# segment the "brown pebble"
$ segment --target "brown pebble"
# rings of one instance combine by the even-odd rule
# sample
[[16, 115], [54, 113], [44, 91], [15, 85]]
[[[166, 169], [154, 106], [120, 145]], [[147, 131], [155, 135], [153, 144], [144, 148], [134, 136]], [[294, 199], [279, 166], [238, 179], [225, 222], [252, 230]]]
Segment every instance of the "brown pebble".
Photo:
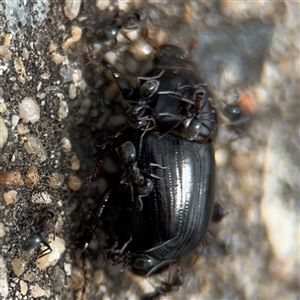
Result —
[[76, 171], [78, 171], [80, 168], [80, 162], [77, 156], [75, 155], [73, 155], [70, 160], [71, 166], [71, 170]]
[[52, 173], [49, 178], [49, 186], [54, 189], [58, 189], [62, 187], [64, 180], [64, 175], [60, 173], [56, 172], [54, 173]]
[[68, 181], [68, 186], [71, 190], [76, 191], [80, 190], [82, 185], [82, 181], [78, 177], [74, 175], [70, 175]]
[[27, 187], [31, 188], [35, 186], [39, 180], [39, 175], [36, 166], [31, 166], [28, 171], [25, 178], [25, 183]]
[[84, 273], [83, 269], [80, 268], [75, 266], [75, 267], [72, 268], [71, 283], [71, 288], [74, 290], [78, 290], [82, 288], [84, 283]]
[[0, 175], [0, 184], [7, 185], [15, 185], [20, 186], [24, 185], [24, 182], [21, 176], [20, 171], [8, 171], [1, 174]]
[[14, 258], [16, 259], [13, 259], [11, 263], [12, 267], [12, 268], [14, 272], [18, 277], [24, 273], [26, 265], [26, 261], [23, 261], [25, 260], [18, 258]]

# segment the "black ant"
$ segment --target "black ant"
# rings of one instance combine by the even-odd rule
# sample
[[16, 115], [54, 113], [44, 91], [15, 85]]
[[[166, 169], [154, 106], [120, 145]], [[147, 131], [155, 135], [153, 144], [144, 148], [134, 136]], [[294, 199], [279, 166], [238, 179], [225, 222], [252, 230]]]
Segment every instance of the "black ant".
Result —
[[37, 212], [35, 220], [33, 225], [34, 229], [34, 233], [33, 231], [30, 236], [23, 242], [22, 246], [22, 250], [27, 251], [31, 251], [29, 250], [36, 249], [41, 244], [45, 245], [46, 249], [45, 249], [39, 254], [39, 258], [40, 258], [51, 253], [52, 249], [49, 243], [48, 242], [42, 235], [43, 232], [48, 230], [54, 227], [56, 220], [56, 212], [54, 208], [48, 206], [44, 206], [42, 209]]

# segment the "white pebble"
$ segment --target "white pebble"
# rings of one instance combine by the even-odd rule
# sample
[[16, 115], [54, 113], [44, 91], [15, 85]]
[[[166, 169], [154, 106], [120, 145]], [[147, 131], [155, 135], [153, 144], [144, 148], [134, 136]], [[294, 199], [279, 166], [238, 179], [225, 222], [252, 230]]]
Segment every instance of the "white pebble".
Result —
[[66, 17], [70, 20], [72, 20], [78, 16], [80, 9], [81, 4], [81, 0], [65, 0], [64, 13]]
[[4, 121], [0, 116], [0, 148], [4, 148], [3, 147], [7, 140], [8, 136], [8, 131]]
[[66, 101], [61, 101], [60, 103], [60, 107], [58, 113], [59, 118], [60, 120], [64, 119], [68, 116], [69, 110], [69, 109], [68, 105]]
[[19, 110], [20, 116], [23, 120], [25, 123], [32, 122], [30, 123], [35, 123], [39, 120], [40, 116], [40, 110], [39, 106], [36, 101], [29, 97], [26, 97], [19, 105]]

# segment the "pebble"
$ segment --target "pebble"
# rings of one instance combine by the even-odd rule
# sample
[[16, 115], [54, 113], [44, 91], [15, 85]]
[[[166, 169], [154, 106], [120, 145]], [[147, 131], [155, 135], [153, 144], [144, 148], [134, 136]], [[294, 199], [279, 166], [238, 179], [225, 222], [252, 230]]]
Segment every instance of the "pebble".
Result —
[[6, 299], [8, 295], [8, 288], [7, 273], [6, 262], [2, 256], [0, 256], [0, 298], [2, 299]]
[[76, 26], [72, 26], [71, 31], [71, 37], [66, 40], [66, 41], [61, 44], [61, 49], [65, 51], [66, 50], [72, 46], [73, 46], [73, 44], [78, 42], [81, 38], [82, 33], [82, 29], [81, 28]]
[[47, 154], [45, 149], [43, 145], [40, 140], [36, 137], [32, 136], [28, 136], [27, 138], [27, 142], [24, 145], [24, 146], [26, 150], [29, 154], [34, 154], [38, 156], [39, 160], [40, 163], [44, 162], [47, 158]]
[[0, 48], [0, 58], [1, 56], [4, 63], [10, 61], [11, 59], [12, 53], [6, 45], [1, 45]]
[[78, 15], [80, 11], [81, 4], [81, 0], [65, 0], [64, 13], [66, 17], [70, 20], [71, 20], [75, 19]]
[[24, 185], [24, 182], [20, 173], [20, 171], [7, 171], [5, 172], [0, 174], [0, 184], [7, 185], [13, 185], [20, 186]]
[[19, 75], [18, 78], [19, 82], [23, 85], [25, 84], [26, 80], [26, 73], [23, 61], [19, 58], [17, 56], [14, 60], [14, 65], [16, 73]]
[[19, 124], [17, 127], [17, 130], [18, 134], [23, 135], [30, 132], [30, 130], [27, 126], [23, 124]]
[[36, 166], [31, 166], [28, 171], [25, 177], [25, 182], [26, 186], [30, 188], [35, 187], [39, 180], [39, 175]]
[[60, 101], [60, 107], [58, 113], [59, 120], [63, 120], [64, 119], [68, 116], [69, 110], [69, 109], [68, 105], [66, 101]]
[[78, 171], [80, 168], [80, 162], [77, 156], [78, 155], [73, 155], [70, 159], [71, 166], [71, 170], [76, 171]]
[[0, 222], [0, 238], [4, 237], [5, 235], [5, 228], [4, 223]]
[[66, 59], [65, 56], [64, 56], [57, 52], [53, 52], [51, 55], [52, 61], [57, 65], [58, 65], [62, 64], [65, 60]]
[[2, 114], [6, 111], [7, 107], [6, 104], [5, 104], [3, 99], [0, 99], [0, 113]]
[[79, 69], [75, 69], [73, 72], [72, 77], [73, 83], [76, 84], [81, 81], [82, 81], [82, 71]]
[[41, 193], [36, 193], [32, 195], [31, 201], [34, 203], [37, 203], [48, 204], [52, 202], [52, 199], [50, 194], [46, 192], [39, 192]]
[[78, 113], [82, 115], [87, 115], [89, 112], [92, 105], [92, 102], [90, 98], [85, 98], [80, 104], [80, 108], [78, 109]]
[[43, 289], [36, 283], [31, 289], [31, 295], [33, 298], [37, 298], [46, 297], [46, 298], [50, 297], [51, 293], [49, 288], [45, 289]]
[[65, 137], [61, 139], [61, 146], [63, 151], [67, 153], [71, 151], [72, 147], [70, 140], [67, 138]]
[[36, 101], [29, 97], [26, 97], [19, 105], [19, 112], [20, 116], [23, 120], [26, 123], [30, 122], [32, 123], [36, 123], [40, 118], [40, 108]]
[[22, 295], [26, 295], [28, 290], [28, 286], [26, 282], [22, 280], [21, 279], [19, 283], [20, 287], [20, 291]]
[[71, 289], [78, 290], [82, 288], [84, 283], [84, 273], [83, 269], [75, 266], [72, 268], [71, 281], [70, 283]]
[[153, 50], [153, 47], [145, 42], [141, 40], [137, 40], [129, 45], [128, 50], [128, 52], [132, 54], [132, 55], [135, 59], [136, 60], [140, 62], [140, 61], [144, 61], [148, 59]]
[[7, 205], [11, 204], [15, 204], [17, 200], [17, 191], [13, 190], [11, 190], [5, 193], [3, 193], [3, 196], [4, 200]]
[[82, 180], [76, 176], [74, 175], [70, 175], [68, 179], [68, 186], [71, 190], [75, 191], [79, 191], [81, 189], [82, 185]]
[[65, 65], [60, 68], [59, 73], [62, 78], [63, 84], [71, 81], [72, 80], [73, 72], [73, 68], [69, 66], [68, 66]]
[[0, 116], [0, 149], [4, 147], [5, 143], [7, 142], [8, 134], [8, 130], [5, 124], [5, 122]]
[[24, 272], [26, 267], [26, 263], [27, 264], [25, 260], [18, 258], [16, 258], [11, 261], [11, 265], [13, 270], [17, 277], [21, 276]]
[[[62, 239], [56, 236], [54, 240], [50, 239], [48, 240], [51, 246], [52, 250], [52, 252], [38, 259], [37, 258], [36, 264], [39, 269], [44, 270], [50, 266], [53, 266], [58, 262], [65, 250], [65, 241]], [[42, 249], [44, 248], [43, 246]]]
[[111, 4], [110, 0], [96, 0], [96, 4], [95, 2], [96, 7], [100, 10], [104, 10], [109, 9], [109, 8]]
[[17, 115], [13, 115], [12, 118], [12, 129], [13, 129], [17, 126], [20, 119], [21, 118]]
[[77, 92], [75, 84], [71, 83], [69, 86], [69, 90], [68, 93], [69, 99], [73, 100], [74, 99], [77, 97]]
[[286, 120], [285, 123], [278, 123], [276, 118], [271, 126], [268, 136], [268, 144], [265, 161], [263, 188], [264, 192], [260, 206], [262, 218], [265, 223], [268, 239], [272, 247], [275, 256], [283, 262], [290, 265], [296, 262], [300, 266], [299, 249], [299, 211], [295, 209], [298, 205], [299, 199], [299, 171], [298, 164], [294, 162], [299, 161], [299, 143], [291, 143], [292, 140], [297, 140], [297, 132], [289, 130], [293, 127], [293, 122]]
[[54, 173], [52, 173], [49, 178], [49, 184], [50, 188], [57, 189], [61, 188], [64, 182], [64, 175], [60, 173], [56, 172]]

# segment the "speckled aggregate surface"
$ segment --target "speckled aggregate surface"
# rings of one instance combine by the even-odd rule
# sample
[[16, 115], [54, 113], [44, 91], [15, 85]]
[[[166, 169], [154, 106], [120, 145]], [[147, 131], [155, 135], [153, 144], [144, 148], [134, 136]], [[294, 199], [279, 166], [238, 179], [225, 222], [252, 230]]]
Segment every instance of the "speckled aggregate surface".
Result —
[[[129, 106], [121, 98], [115, 83], [101, 62], [103, 58], [112, 63], [131, 84], [150, 67], [155, 47], [164, 43], [172, 43], [185, 51], [189, 49], [201, 76], [211, 89], [218, 107], [222, 108], [223, 103], [238, 101], [249, 119], [239, 138], [230, 142], [225, 134], [226, 120], [221, 124], [216, 147], [217, 174], [216, 199], [225, 207], [228, 214], [221, 223], [212, 226], [211, 230], [215, 236], [208, 247], [199, 248], [185, 270], [185, 284], [177, 291], [161, 299], [299, 299], [299, 160], [300, 136], [299, 83], [300, 3], [288, 1], [275, 2], [189, 1], [55, 1], [37, 0], [29, 2], [0, 0], [0, 295], [0, 299], [79, 299], [83, 276], [80, 248], [84, 224], [103, 191], [120, 168], [119, 162], [114, 155], [105, 158], [101, 172], [90, 184], [83, 182], [92, 166], [96, 144], [126, 121], [125, 109]], [[85, 299], [139, 299], [143, 293], [152, 291], [161, 278], [146, 279], [134, 276], [127, 271], [120, 273], [120, 266], [112, 267], [110, 262], [105, 262], [101, 253], [104, 233], [99, 229], [87, 255], [87, 266], [90, 276]], [[33, 232], [34, 217], [44, 205], [56, 207], [56, 225], [43, 233], [53, 249], [52, 258], [46, 256], [37, 260], [37, 250], [26, 253], [21, 250], [23, 241]], [[167, 271], [162, 277], [169, 277]]]

